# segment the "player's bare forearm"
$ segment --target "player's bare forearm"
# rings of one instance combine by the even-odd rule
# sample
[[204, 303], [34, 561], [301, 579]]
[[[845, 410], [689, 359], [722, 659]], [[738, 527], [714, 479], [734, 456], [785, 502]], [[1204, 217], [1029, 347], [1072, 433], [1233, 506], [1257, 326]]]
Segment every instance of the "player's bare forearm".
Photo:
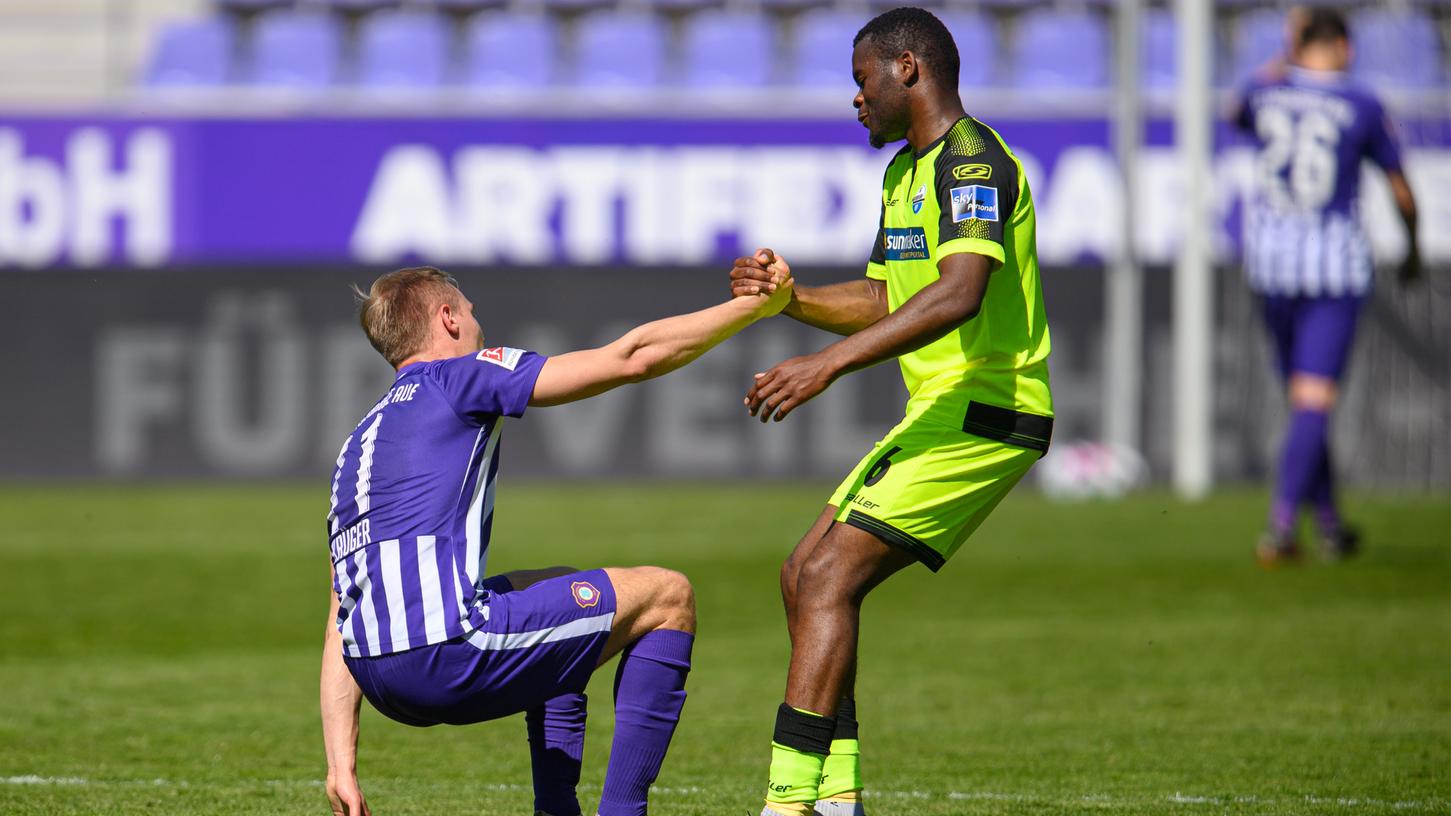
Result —
[[793, 297], [784, 310], [785, 314], [805, 324], [841, 335], [851, 335], [873, 325], [888, 314], [885, 282], [868, 278], [848, 282], [815, 287], [797, 286]]
[[325, 789], [334, 816], [370, 816], [370, 809], [358, 784], [356, 773], [356, 761], [359, 717], [362, 695], [361, 691], [345, 665], [342, 653], [341, 635], [334, 624], [338, 609], [338, 597], [330, 592], [331, 599], [320, 672], [320, 702], [324, 741], [328, 768]]
[[821, 352], [839, 376], [916, 350], [940, 338], [976, 315], [981, 303], [982, 292], [968, 282], [940, 278], [903, 303], [899, 309], [857, 332], [831, 345]]
[[334, 624], [338, 607], [338, 599], [333, 595], [324, 641], [320, 677], [320, 704], [325, 750], [330, 775], [335, 771], [350, 774], [355, 773], [359, 717], [362, 695], [359, 687], [344, 663], [342, 651], [341, 636]]
[[807, 287], [795, 285], [788, 264], [770, 249], [763, 247], [752, 256], [737, 259], [731, 273], [731, 293], [736, 297], [774, 293], [779, 285], [789, 285], [793, 288], [782, 313], [808, 325], [843, 335], [849, 335], [881, 319], [888, 311], [886, 285], [884, 281], [865, 279], [823, 286]]
[[981, 305], [993, 262], [989, 258], [973, 254], [948, 256], [939, 265], [939, 279], [925, 287], [886, 317], [816, 353], [786, 360], [768, 371], [757, 375], [744, 400], [749, 412], [763, 421], [773, 418], [779, 421], [797, 407], [820, 393], [841, 375], [917, 349], [943, 336], [976, 315]]
[[1415, 197], [1405, 176], [1400, 172], [1389, 172], [1387, 178], [1396, 206], [1406, 231], [1407, 241], [1407, 255], [1400, 272], [1402, 282], [1410, 282], [1419, 278], [1422, 274], [1418, 235], [1418, 210]]
[[635, 379], [642, 380], [661, 376], [692, 362], [707, 351], [756, 321], [773, 313], [762, 308], [765, 298], [759, 296], [751, 300], [736, 298], [701, 311], [655, 321], [640, 326], [624, 335], [614, 346], [627, 361]]
[[1397, 209], [1403, 220], [1412, 230], [1417, 219], [1417, 206], [1414, 194], [1403, 172], [1394, 171], [1387, 174], [1387, 180], [1393, 196]]
[[558, 405], [600, 394], [622, 385], [662, 376], [693, 361], [718, 344], [758, 320], [778, 313], [789, 299], [791, 288], [788, 281], [777, 292], [736, 298], [704, 310], [654, 321], [636, 327], [614, 342], [602, 347], [552, 357], [544, 364], [529, 404], [536, 406]]

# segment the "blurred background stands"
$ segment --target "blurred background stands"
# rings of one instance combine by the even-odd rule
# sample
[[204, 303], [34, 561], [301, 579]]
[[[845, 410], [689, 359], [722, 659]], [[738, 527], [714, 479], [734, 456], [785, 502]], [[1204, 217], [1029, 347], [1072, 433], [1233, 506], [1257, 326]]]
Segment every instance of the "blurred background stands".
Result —
[[[850, 92], [850, 43], [858, 28], [887, 2], [800, 0], [215, 0], [7, 0], [0, 14], [0, 99], [15, 102], [58, 103], [132, 97], [137, 90], [160, 92], [276, 88], [326, 95], [329, 90], [495, 91], [530, 89], [633, 92], [647, 108], [653, 93], [684, 89], [717, 93], [769, 89], [818, 94]], [[1034, 2], [1030, 0], [926, 1], [953, 30], [963, 56], [963, 87], [1002, 91], [1003, 98], [1069, 99], [1112, 86], [1112, 2]], [[1392, 97], [1445, 98], [1451, 3], [1405, 1], [1391, 4], [1349, 3], [1361, 80]], [[1285, 5], [1238, 1], [1217, 4], [1217, 80], [1229, 88], [1283, 51]], [[1171, 7], [1151, 2], [1142, 21], [1142, 85], [1162, 91], [1172, 88], [1175, 75], [1175, 32]]]

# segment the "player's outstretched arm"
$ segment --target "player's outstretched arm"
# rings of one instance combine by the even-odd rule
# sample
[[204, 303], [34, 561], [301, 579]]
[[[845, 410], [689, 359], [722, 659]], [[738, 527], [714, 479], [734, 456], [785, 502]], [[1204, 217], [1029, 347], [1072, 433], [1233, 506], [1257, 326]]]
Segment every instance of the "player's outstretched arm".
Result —
[[[791, 298], [782, 312], [805, 324], [841, 335], [850, 335], [871, 325], [885, 316], [888, 311], [885, 281], [867, 278], [847, 282], [810, 288], [793, 283]], [[782, 276], [791, 279], [790, 267], [770, 249], [759, 249], [753, 257], [737, 259], [731, 273], [732, 296], [741, 297], [770, 292], [773, 280]]]
[[1418, 217], [1417, 205], [1411, 188], [1403, 172], [1399, 171], [1389, 171], [1386, 176], [1406, 232], [1408, 244], [1406, 257], [1400, 269], [1400, 279], [1402, 283], [1408, 283], [1418, 280], [1422, 274], [1422, 264], [1419, 250], [1417, 225]]
[[356, 779], [356, 759], [359, 717], [362, 693], [343, 661], [341, 636], [335, 624], [339, 603], [336, 594], [330, 592], [331, 599], [323, 650], [320, 681], [320, 698], [323, 733], [328, 767], [326, 790], [334, 816], [370, 816], [370, 811]]
[[758, 375], [745, 400], [748, 410], [764, 422], [773, 417], [779, 421], [800, 405], [817, 395], [839, 376], [915, 350], [941, 337], [978, 313], [995, 260], [968, 252], [945, 257], [939, 264], [939, 279], [925, 287], [895, 311], [870, 326], [815, 353], [786, 360], [767, 372]]
[[791, 282], [784, 279], [773, 292], [748, 298], [736, 298], [708, 309], [642, 324], [606, 346], [551, 357], [543, 364], [530, 401], [532, 407], [564, 404], [600, 394], [622, 385], [659, 377], [691, 362], [716, 345], [758, 320], [779, 313], [790, 298]]

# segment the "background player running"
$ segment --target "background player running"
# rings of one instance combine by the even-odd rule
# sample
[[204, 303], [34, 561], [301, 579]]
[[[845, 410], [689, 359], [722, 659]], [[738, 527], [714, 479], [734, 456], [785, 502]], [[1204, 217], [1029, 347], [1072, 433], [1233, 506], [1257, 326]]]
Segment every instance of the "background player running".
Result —
[[392, 272], [376, 280], [362, 303], [361, 323], [371, 343], [398, 370], [395, 384], [350, 433], [336, 460], [328, 518], [334, 583], [321, 670], [321, 709], [328, 764], [327, 792], [336, 814], [368, 813], [355, 773], [360, 698], [365, 696], [383, 715], [414, 726], [472, 723], [526, 711], [533, 764], [536, 810], [555, 816], [580, 814], [575, 792], [584, 739], [586, 683], [593, 669], [624, 650], [616, 677], [616, 726], [599, 815], [642, 815], [685, 699], [695, 620], [692, 590], [684, 575], [659, 568], [521, 571], [485, 579], [504, 417], [520, 417], [527, 407], [565, 404], [679, 368], [757, 319], [779, 312], [787, 300], [789, 284], [764, 297], [738, 298], [706, 310], [641, 325], [607, 346], [550, 357], [507, 347], [486, 348], [472, 305], [449, 276], [428, 266]]
[[1368, 158], [1384, 169], [1409, 238], [1409, 250], [1400, 274], [1404, 282], [1420, 277], [1420, 259], [1416, 237], [1416, 204], [1402, 169], [1401, 154], [1382, 106], [1372, 94], [1350, 83], [1345, 72], [1352, 56], [1348, 29], [1342, 13], [1328, 8], [1300, 9], [1288, 67], [1250, 83], [1234, 118], [1258, 143], [1256, 191], [1245, 214], [1245, 267], [1250, 287], [1262, 297], [1264, 318], [1275, 347], [1291, 408], [1290, 427], [1285, 437], [1268, 528], [1257, 547], [1258, 558], [1267, 565], [1298, 558], [1297, 515], [1301, 506], [1312, 506], [1326, 557], [1341, 559], [1357, 549], [1357, 534], [1342, 522], [1336, 500], [1328, 428], [1359, 313], [1372, 281], [1371, 251], [1357, 214], [1361, 162]]
[[[746, 399], [752, 414], [780, 420], [845, 373], [897, 356], [910, 395], [904, 419], [860, 462], [782, 567], [781, 584], [793, 649], [784, 704], [778, 709], [765, 814], [848, 813], [862, 813], [854, 686], [860, 605], [868, 591], [915, 560], [939, 570], [1048, 447], [1052, 424], [1047, 365], [1050, 344], [1040, 291], [1032, 197], [1020, 164], [995, 131], [965, 114], [957, 90], [959, 57], [950, 33], [931, 13], [911, 8], [890, 11], [869, 22], [856, 36], [851, 68], [859, 89], [854, 103], [875, 147], [907, 139], [885, 171], [881, 222], [864, 280], [824, 287], [796, 287], [785, 312], [799, 321], [848, 336], [815, 354], [785, 361], [757, 378]], [[733, 293], [751, 297], [771, 278], [765, 250], [732, 270]]]

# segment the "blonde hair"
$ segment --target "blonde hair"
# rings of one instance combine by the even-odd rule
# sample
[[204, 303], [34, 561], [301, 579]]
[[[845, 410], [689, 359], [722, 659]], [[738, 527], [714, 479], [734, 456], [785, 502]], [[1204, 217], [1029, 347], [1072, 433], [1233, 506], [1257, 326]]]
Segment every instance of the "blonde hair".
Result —
[[457, 307], [459, 295], [457, 280], [434, 266], [403, 268], [386, 274], [374, 281], [366, 294], [354, 285], [353, 290], [359, 301], [359, 322], [373, 347], [394, 367], [423, 349], [428, 339], [428, 321], [438, 305], [445, 303]]

